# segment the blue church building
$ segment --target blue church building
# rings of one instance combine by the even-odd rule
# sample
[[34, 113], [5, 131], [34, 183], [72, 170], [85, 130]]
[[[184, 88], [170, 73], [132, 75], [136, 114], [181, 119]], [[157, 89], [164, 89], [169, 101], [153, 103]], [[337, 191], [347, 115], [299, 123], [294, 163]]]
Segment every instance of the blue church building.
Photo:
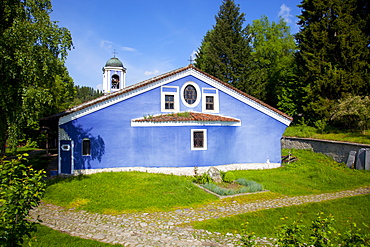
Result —
[[140, 171], [192, 175], [196, 166], [199, 173], [205, 172], [209, 167], [216, 167], [222, 170], [259, 169], [275, 168], [281, 166], [281, 149], [280, 140], [285, 129], [292, 121], [291, 117], [191, 65], [181, 68], [127, 87], [125, 80], [126, 70], [120, 60], [114, 57], [107, 62], [103, 69], [103, 85], [104, 95], [91, 101], [79, 105], [53, 116], [58, 119], [58, 143], [59, 155], [58, 174], [88, 174], [107, 171]]

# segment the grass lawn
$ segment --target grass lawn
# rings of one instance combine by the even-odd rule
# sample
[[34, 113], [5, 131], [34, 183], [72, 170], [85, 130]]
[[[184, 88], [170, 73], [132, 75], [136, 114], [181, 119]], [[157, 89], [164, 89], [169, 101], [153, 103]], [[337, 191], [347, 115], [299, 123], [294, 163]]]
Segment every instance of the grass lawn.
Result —
[[[59, 178], [50, 181], [43, 201], [69, 208], [83, 209], [87, 211], [108, 214], [117, 214], [129, 212], [152, 211], [163, 211], [186, 207], [195, 207], [217, 201], [222, 204], [228, 201], [249, 202], [272, 199], [283, 195], [292, 196], [331, 192], [350, 189], [370, 185], [370, 171], [351, 170], [324, 155], [307, 150], [283, 150], [284, 155], [291, 151], [294, 156], [298, 157], [298, 161], [276, 169], [262, 170], [233, 171], [237, 178], [244, 178], [255, 181], [263, 185], [269, 192], [236, 197], [220, 200], [193, 185], [189, 178], [169, 175], [134, 172], [104, 173], [66, 178]], [[319, 203], [314, 203], [296, 206], [266, 210], [225, 218], [196, 223], [194, 227], [220, 232], [232, 232], [239, 231], [243, 222], [249, 222], [250, 230], [255, 232], [259, 236], [274, 236], [274, 227], [282, 223], [280, 219], [284, 216], [288, 216], [291, 221], [300, 217], [309, 225], [310, 220], [314, 219], [318, 212], [331, 213], [335, 216], [337, 229], [344, 229], [349, 226], [346, 222], [348, 218], [352, 218], [355, 223], [370, 222], [370, 207], [365, 206], [370, 204], [370, 195], [365, 195]], [[42, 243], [44, 237], [45, 243], [36, 246], [105, 246], [98, 242], [80, 242], [76, 245], [76, 241], [88, 241], [83, 239], [64, 236], [70, 243], [63, 244], [59, 232], [40, 226], [36, 236], [38, 243]], [[62, 245], [55, 245], [55, 240]], [[365, 230], [370, 232], [369, 227]], [[299, 212], [301, 216], [297, 216]]]
[[[122, 213], [144, 211], [164, 211], [184, 207], [194, 207], [218, 200], [215, 196], [206, 193], [194, 185], [188, 178], [171, 175], [155, 174], [134, 172], [102, 173], [85, 176], [72, 177], [65, 179], [59, 179], [52, 181], [52, 185], [48, 186], [46, 194], [43, 201], [68, 208], [82, 209], [87, 211], [114, 215]], [[275, 169], [261, 170], [233, 171], [237, 178], [244, 178], [258, 182], [266, 189], [272, 191], [267, 195], [259, 194], [251, 196], [243, 196], [234, 200], [243, 201], [258, 200], [266, 196], [274, 198], [284, 195], [292, 196], [322, 193], [344, 190], [370, 185], [370, 171], [349, 170], [343, 164], [339, 164], [323, 154], [318, 154], [308, 150], [291, 150], [293, 155], [297, 156], [299, 161]], [[284, 154], [288, 154], [288, 150], [284, 150]]]
[[173, 175], [155, 174], [136, 172], [112, 172], [110, 173], [101, 173], [85, 176], [72, 177], [58, 181], [48, 187], [43, 201], [69, 208], [74, 208], [81, 209], [93, 212], [108, 214], [116, 214], [139, 211], [164, 211], [182, 207], [189, 207], [217, 200], [216, 196], [207, 193], [197, 187], [187, 178]]
[[36, 150], [38, 150], [38, 148], [21, 147], [20, 147], [18, 149], [17, 147], [16, 153], [12, 153], [10, 150], [10, 149], [7, 148], [6, 151], [6, 155], [7, 157], [16, 155], [17, 154], [21, 154], [30, 152]]
[[78, 237], [74, 237], [69, 235], [52, 229], [42, 225], [37, 225], [37, 232], [30, 234], [33, 236], [25, 241], [23, 245], [24, 247], [28, 246], [47, 247], [69, 246], [90, 247], [94, 247], [123, 246], [121, 245], [113, 245], [92, 240], [84, 239]]
[[347, 130], [342, 130], [331, 128], [329, 128], [321, 133], [316, 128], [308, 126], [303, 126], [295, 125], [287, 128], [285, 132], [284, 131], [284, 136], [299, 137], [306, 138], [310, 138], [330, 140], [339, 141], [359, 143], [366, 144], [370, 144], [370, 130], [367, 130], [365, 134], [361, 132], [350, 132]]
[[237, 178], [244, 178], [255, 181], [263, 185], [265, 189], [285, 195], [292, 196], [314, 194], [338, 191], [370, 185], [370, 171], [349, 169], [343, 164], [339, 164], [332, 159], [322, 154], [313, 152], [308, 150], [284, 150], [282, 154], [286, 155], [291, 151], [292, 155], [296, 156], [299, 160], [290, 164], [286, 164], [282, 167], [276, 169], [260, 170], [255, 170], [233, 171]]
[[[332, 213], [335, 219], [334, 227], [342, 233], [346, 231], [350, 228], [350, 224], [347, 221], [355, 222], [359, 228], [361, 228], [364, 233], [370, 233], [370, 207], [366, 206], [370, 204], [370, 195], [363, 195], [346, 198], [338, 199], [330, 201], [317, 203], [311, 203], [295, 206], [271, 209], [247, 213], [225, 218], [215, 219], [192, 223], [196, 229], [204, 229], [210, 231], [225, 233], [229, 232], [233, 233], [240, 232], [242, 228], [242, 223], [248, 222], [247, 232], [254, 232], [257, 236], [264, 237], [274, 237], [276, 233], [274, 227], [283, 224], [291, 225], [294, 220], [302, 219], [303, 223], [304, 224], [309, 227], [312, 220], [316, 219], [316, 215], [321, 212], [323, 212], [325, 217]], [[368, 227], [364, 227], [362, 223], [366, 223]], [[285, 216], [289, 218], [285, 220], [282, 220]]]

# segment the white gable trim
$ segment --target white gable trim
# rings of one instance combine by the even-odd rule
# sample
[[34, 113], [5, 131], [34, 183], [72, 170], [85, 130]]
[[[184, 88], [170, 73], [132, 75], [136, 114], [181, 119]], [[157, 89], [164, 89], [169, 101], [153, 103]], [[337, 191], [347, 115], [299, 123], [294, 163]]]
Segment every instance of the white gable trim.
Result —
[[[139, 83], [126, 88], [126, 90], [132, 87], [139, 87], [133, 90], [120, 94], [120, 91], [116, 92], [117, 96], [110, 98], [106, 100], [99, 98], [96, 101], [104, 100], [93, 104], [93, 102], [88, 102], [93, 105], [91, 105], [78, 111], [78, 108], [83, 106], [83, 104], [71, 109], [72, 113], [64, 116], [59, 119], [59, 124], [63, 124], [94, 112], [115, 104], [130, 98], [151, 90], [187, 76], [193, 76], [218, 89], [248, 105], [258, 110], [275, 119], [288, 126], [292, 122], [289, 119], [268, 108], [249, 98], [239, 93], [198, 71], [192, 68], [185, 69], [174, 74], [163, 78], [157, 81], [150, 83], [150, 80], [142, 82], [141, 84], [148, 83], [148, 84], [140, 87]], [[152, 79], [154, 80], [159, 77], [157, 77]], [[108, 95], [111, 97], [112, 94]]]
[[[80, 110], [78, 110], [72, 113], [62, 117], [58, 120], [60, 125], [76, 119], [97, 111], [115, 104], [143, 93], [146, 92], [184, 77], [190, 75], [189, 70], [188, 69], [162, 79], [141, 87], [137, 84], [130, 87], [140, 87], [119, 95], [120, 91], [116, 92], [117, 96], [97, 103]], [[73, 107], [71, 110], [74, 111]], [[149, 81], [144, 81], [147, 82]], [[94, 102], [89, 102], [92, 103]]]
[[194, 70], [193, 69], [191, 75], [218, 89], [248, 105], [258, 110], [275, 119], [288, 126], [291, 122], [292, 121], [288, 119], [274, 111], [259, 103], [239, 93], [211, 78], [198, 71]]

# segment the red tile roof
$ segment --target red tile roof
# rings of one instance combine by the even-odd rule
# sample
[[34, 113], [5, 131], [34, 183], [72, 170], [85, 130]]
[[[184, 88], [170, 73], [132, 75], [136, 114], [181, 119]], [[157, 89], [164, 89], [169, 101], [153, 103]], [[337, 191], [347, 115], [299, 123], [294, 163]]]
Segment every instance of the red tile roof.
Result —
[[136, 119], [132, 121], [135, 122], [191, 122], [195, 121], [204, 122], [240, 122], [240, 120], [229, 117], [225, 117], [217, 115], [206, 114], [202, 113], [190, 112], [183, 112], [181, 113], [172, 113], [170, 114], [145, 117], [141, 119]]

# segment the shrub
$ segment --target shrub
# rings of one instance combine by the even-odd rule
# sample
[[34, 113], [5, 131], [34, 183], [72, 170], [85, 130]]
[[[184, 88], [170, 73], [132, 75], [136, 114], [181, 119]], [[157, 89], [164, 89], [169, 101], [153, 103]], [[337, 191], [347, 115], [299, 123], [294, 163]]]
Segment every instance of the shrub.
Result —
[[247, 180], [244, 178], [240, 178], [236, 180], [236, 182], [242, 185], [247, 187], [248, 188], [248, 192], [254, 192], [261, 191], [263, 190], [263, 186], [260, 184], [256, 182], [251, 180]]
[[208, 175], [210, 174], [204, 173], [201, 175], [195, 175], [193, 179], [193, 182], [200, 184], [210, 183], [212, 180], [212, 178]]
[[205, 188], [219, 195], [230, 195], [235, 194], [235, 191], [231, 189], [228, 189], [220, 187], [213, 183], [206, 183], [202, 185]]
[[[362, 232], [360, 228], [354, 223], [351, 224], [351, 228], [343, 234], [341, 234], [332, 226], [334, 222], [334, 217], [331, 215], [325, 217], [322, 213], [318, 213], [316, 219], [311, 221], [310, 232], [307, 236], [304, 233], [304, 229], [308, 229], [306, 225], [302, 224], [302, 220], [298, 219], [291, 224], [283, 224], [275, 228], [276, 234], [276, 244], [283, 247], [294, 246], [319, 246], [323, 247], [330, 246], [369, 246], [370, 242], [370, 236]], [[248, 233], [246, 230], [245, 224], [242, 224], [241, 238], [241, 242], [248, 244], [250, 239], [252, 239], [254, 233]], [[288, 220], [288, 216], [281, 219], [284, 220]]]
[[[258, 191], [262, 191], [263, 189], [262, 185], [261, 185], [254, 181], [247, 180], [243, 178], [236, 180], [236, 182], [244, 186], [236, 189], [231, 189], [223, 188], [213, 183], [206, 183], [202, 185], [205, 188], [219, 195], [232, 195], [242, 193], [254, 192]], [[241, 183], [237, 182], [241, 180]]]
[[222, 180], [227, 183], [229, 183], [233, 182], [236, 178], [235, 174], [233, 172], [229, 171], [225, 173], [223, 173]]
[[22, 155], [19, 155], [17, 159], [7, 160], [0, 159], [0, 242], [0, 246], [20, 246], [23, 242], [23, 237], [27, 235], [29, 238], [31, 232], [36, 230], [35, 223], [28, 220], [27, 217], [31, 209], [38, 206], [45, 191], [45, 183], [43, 179], [45, 172], [43, 171], [36, 171], [31, 166], [27, 167], [20, 161], [25, 160]]
[[346, 128], [351, 129], [356, 128], [354, 129], [362, 130], [364, 134], [365, 130], [370, 127], [370, 97], [368, 96], [363, 97], [359, 96], [348, 96], [340, 100], [339, 99], [339, 103], [334, 111], [334, 113], [330, 119], [337, 121], [345, 126]]

